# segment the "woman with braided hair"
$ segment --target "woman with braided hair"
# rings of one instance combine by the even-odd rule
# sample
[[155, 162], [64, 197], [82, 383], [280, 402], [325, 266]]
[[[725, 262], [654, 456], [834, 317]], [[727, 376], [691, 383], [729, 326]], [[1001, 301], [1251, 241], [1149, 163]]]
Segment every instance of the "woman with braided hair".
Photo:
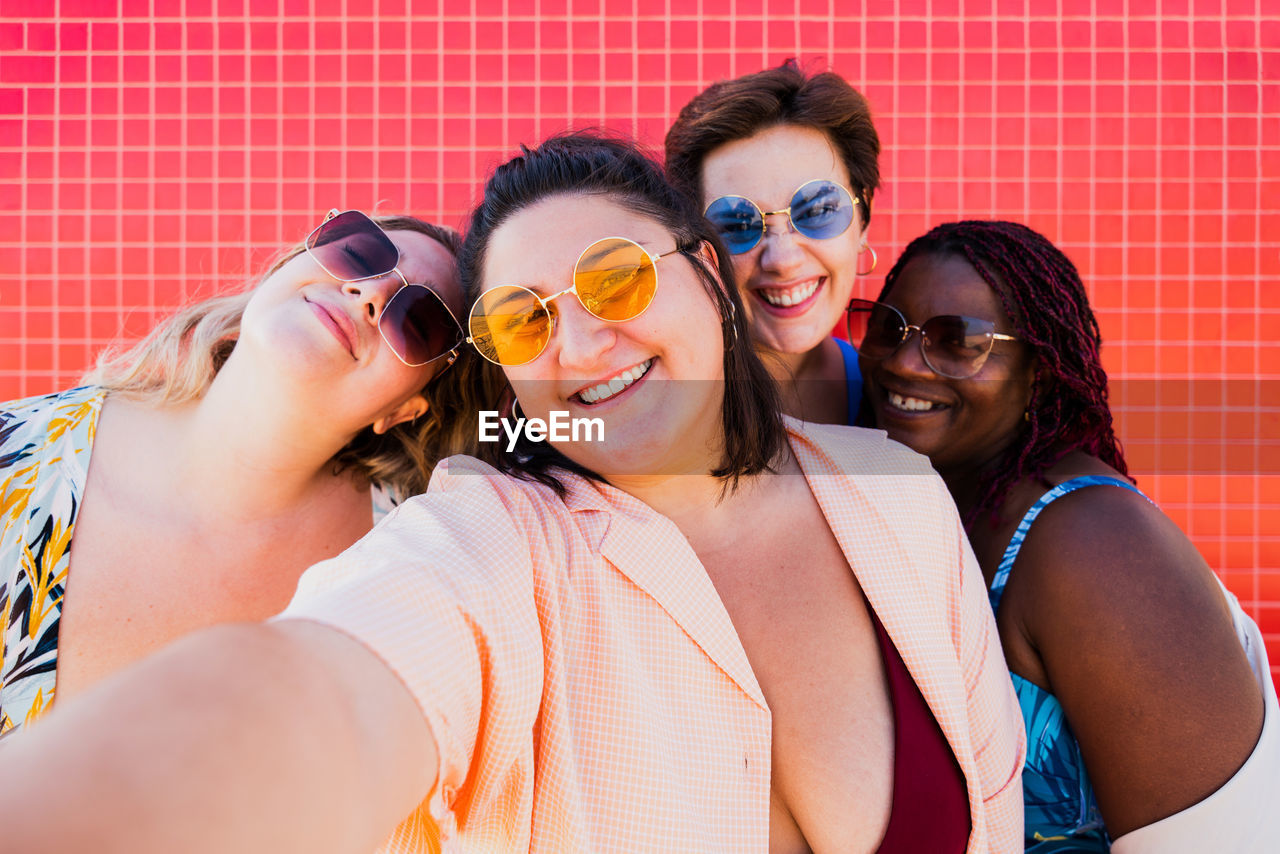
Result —
[[853, 300], [849, 308], [849, 339], [858, 347], [866, 392], [866, 415], [893, 438], [928, 456], [957, 502], [985, 577], [1029, 738], [1024, 778], [1026, 845], [1033, 851], [1183, 852], [1273, 850], [1277, 815], [1263, 803], [1280, 779], [1280, 713], [1260, 635], [1181, 530], [1134, 487], [1112, 425], [1098, 328], [1078, 273], [1068, 258], [1037, 232], [1016, 223], [968, 221], [939, 226], [911, 243], [888, 275], [878, 301]]

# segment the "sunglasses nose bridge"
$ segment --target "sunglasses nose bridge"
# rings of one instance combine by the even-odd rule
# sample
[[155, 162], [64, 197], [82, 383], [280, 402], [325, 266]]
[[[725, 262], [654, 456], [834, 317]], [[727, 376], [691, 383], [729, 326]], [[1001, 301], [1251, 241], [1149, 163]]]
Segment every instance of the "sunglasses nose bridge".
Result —
[[[896, 345], [880, 359], [884, 363], [890, 365], [893, 371], [908, 374], [917, 375], [923, 370], [938, 374], [927, 353], [927, 337], [920, 326], [906, 323], [903, 319], [900, 338]], [[918, 356], [913, 355], [910, 349], [910, 339], [919, 332], [919, 344]]]
[[[965, 374], [958, 374], [953, 371], [945, 371], [938, 366], [930, 355], [933, 345], [924, 327], [910, 324], [904, 324], [903, 337], [896, 350], [901, 350], [913, 333], [918, 333], [919, 341], [919, 350], [921, 358], [930, 371], [939, 376], [951, 379], [963, 379], [977, 372], [985, 361], [986, 354], [977, 360], [970, 372]], [[925, 325], [929, 325], [928, 320]]]
[[797, 231], [791, 216], [792, 206], [781, 209], [772, 211], [761, 211], [763, 226], [763, 230], [766, 235], [770, 232], [769, 223], [769, 217], [785, 217], [785, 227], [780, 231], [775, 231], [775, 233], [789, 233], [793, 234]]
[[925, 362], [932, 370], [937, 371], [929, 358], [929, 351], [931, 347], [931, 342], [927, 333], [922, 326], [911, 324], [904, 324], [902, 338], [898, 346], [900, 348], [908, 344], [913, 335], [917, 335], [919, 340], [919, 348], [921, 355]]
[[609, 351], [618, 339], [614, 323], [604, 320], [590, 311], [580, 300], [566, 304], [566, 309], [558, 313], [553, 306], [549, 306], [551, 328], [546, 349], [555, 349], [555, 357], [562, 367], [578, 373], [589, 374], [595, 370], [603, 354]]
[[577, 291], [576, 284], [559, 292], [554, 293], [546, 297], [535, 296], [545, 309], [554, 317], [555, 312], [552, 307], [551, 303], [563, 296], [570, 294], [574, 294], [581, 303], [581, 298]]

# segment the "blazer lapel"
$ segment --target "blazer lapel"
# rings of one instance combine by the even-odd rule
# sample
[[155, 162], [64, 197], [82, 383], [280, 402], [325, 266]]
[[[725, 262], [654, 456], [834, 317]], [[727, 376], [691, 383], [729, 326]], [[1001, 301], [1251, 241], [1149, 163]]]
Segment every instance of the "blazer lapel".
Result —
[[[950, 631], [953, 603], [937, 600], [937, 590], [931, 597], [895, 528], [903, 528], [901, 519], [895, 527], [880, 509], [885, 504], [876, 498], [901, 488], [901, 481], [889, 475], [846, 475], [809, 436], [792, 432], [792, 448], [823, 513], [866, 598], [884, 626], [934, 716], [967, 778], [974, 774], [966, 698], [955, 643]], [[831, 525], [832, 518], [856, 518], [859, 525]], [[959, 566], [952, 569], [958, 578]]]
[[[731, 620], [705, 568], [675, 524], [634, 497], [607, 485], [593, 485], [590, 491], [607, 490], [610, 497], [582, 492], [582, 485], [574, 484], [565, 502], [573, 511], [596, 510], [605, 512], [609, 519], [599, 543], [599, 553], [622, 574], [654, 600], [731, 680], [760, 707], [767, 709], [765, 700]], [[655, 559], [656, 554], [671, 556], [665, 560]]]

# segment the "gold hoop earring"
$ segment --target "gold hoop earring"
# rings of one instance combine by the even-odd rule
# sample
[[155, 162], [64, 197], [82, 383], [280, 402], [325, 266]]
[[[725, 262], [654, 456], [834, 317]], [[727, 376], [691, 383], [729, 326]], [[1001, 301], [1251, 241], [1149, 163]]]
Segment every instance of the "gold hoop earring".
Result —
[[[861, 276], [867, 276], [873, 273], [878, 263], [878, 257], [873, 247], [868, 243], [864, 242], [862, 245], [863, 248], [871, 253], [872, 261], [870, 268], [865, 271], [856, 271], [856, 275]], [[862, 251], [860, 250], [858, 254], [861, 255]]]

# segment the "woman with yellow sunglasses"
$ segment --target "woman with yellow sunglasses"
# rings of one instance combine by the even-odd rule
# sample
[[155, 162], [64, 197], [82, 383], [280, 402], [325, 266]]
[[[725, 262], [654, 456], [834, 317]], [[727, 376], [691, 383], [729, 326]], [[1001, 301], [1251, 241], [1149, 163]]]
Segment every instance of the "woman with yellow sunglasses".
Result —
[[454, 257], [460, 240], [453, 232], [406, 216], [371, 219], [358, 211], [335, 212], [302, 243], [285, 253], [250, 290], [193, 304], [164, 322], [129, 352], [108, 354], [81, 387], [55, 394], [0, 404], [0, 674], [0, 734], [20, 728], [60, 701], [189, 631], [222, 621], [264, 618], [287, 604], [303, 568], [350, 545], [372, 526], [371, 484], [401, 496], [423, 491], [436, 458], [449, 444], [462, 384], [437, 401], [428, 385], [460, 351], [462, 333], [452, 314], [462, 307]]
[[[1020, 840], [1022, 737], [982, 581], [944, 486], [923, 459], [865, 430], [799, 423], [779, 415], [777, 391], [746, 339], [748, 328], [717, 236], [699, 213], [631, 143], [576, 135], [553, 139], [500, 167], [488, 183], [460, 258], [460, 273], [478, 302], [469, 319], [471, 338], [501, 369], [526, 418], [546, 421], [559, 413], [601, 419], [605, 438], [487, 446], [488, 463], [460, 456], [442, 463], [427, 494], [410, 499], [351, 550], [306, 572], [291, 606], [271, 625], [216, 628], [148, 661], [81, 704], [72, 703], [5, 749], [0, 786], [11, 786], [50, 750], [74, 768], [124, 766], [131, 784], [122, 795], [78, 774], [49, 799], [45, 781], [23, 778], [28, 803], [74, 804], [76, 821], [56, 838], [68, 851], [85, 839], [146, 853], [180, 840], [185, 851], [429, 851], [929, 851], [944, 854], [1014, 850]], [[19, 850], [36, 836], [32, 819], [0, 801], [0, 825]], [[188, 805], [199, 807], [201, 833], [182, 835]], [[127, 706], [131, 719], [109, 729], [93, 721]]]

